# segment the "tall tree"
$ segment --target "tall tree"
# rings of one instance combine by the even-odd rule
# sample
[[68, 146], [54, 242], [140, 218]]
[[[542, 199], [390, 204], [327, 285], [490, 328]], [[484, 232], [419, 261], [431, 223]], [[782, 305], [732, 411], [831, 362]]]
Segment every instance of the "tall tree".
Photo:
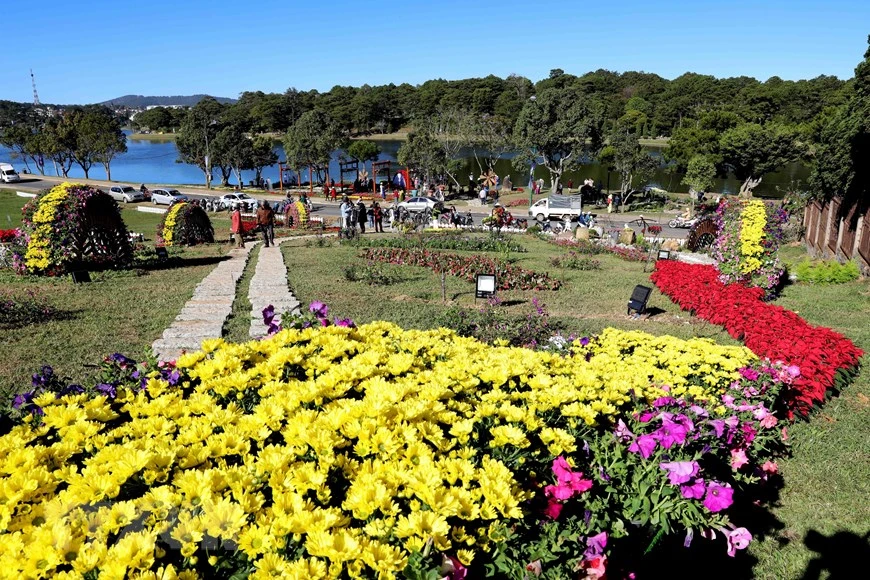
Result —
[[446, 174], [454, 183], [457, 187], [461, 187], [457, 178], [461, 164], [458, 159], [460, 151], [471, 143], [475, 116], [468, 111], [455, 107], [440, 107], [435, 113], [424, 120], [418, 120], [415, 124], [420, 132], [429, 134], [441, 149], [444, 162], [440, 172]]
[[254, 137], [252, 141], [250, 164], [242, 169], [250, 169], [255, 171], [255, 182], [259, 184], [263, 168], [274, 165], [278, 162], [278, 156], [274, 150], [274, 143], [271, 137], [263, 135], [259, 135]]
[[229, 186], [229, 179], [232, 173], [235, 172], [239, 186], [243, 186], [241, 174], [242, 169], [252, 163], [253, 151], [252, 142], [245, 134], [241, 127], [237, 124], [228, 124], [221, 128], [211, 145], [211, 150], [213, 158], [212, 165], [217, 167], [221, 176], [221, 186], [225, 187]]
[[106, 173], [106, 179], [111, 181], [111, 173], [110, 166], [113, 159], [118, 155], [127, 151], [126, 137], [122, 131], [120, 123], [108, 108], [100, 107], [87, 110], [83, 120], [83, 126], [77, 130], [79, 138], [85, 140], [88, 147], [93, 148], [93, 159], [103, 165]]
[[690, 160], [684, 177], [682, 183], [689, 187], [691, 214], [694, 214], [695, 204], [695, 192], [705, 192], [709, 190], [713, 187], [713, 182], [716, 172], [715, 164], [706, 157], [702, 155], [697, 155]]
[[[380, 154], [380, 148], [375, 142], [366, 140], [358, 140], [351, 143], [347, 150], [348, 155], [357, 160], [362, 161], [364, 168], [366, 162], [377, 160]], [[372, 177], [374, 183], [377, 177], [372, 169]]]
[[416, 133], [412, 132], [398, 150], [397, 157], [399, 163], [410, 168], [415, 172], [423, 176], [424, 180], [428, 182], [436, 175], [445, 171], [448, 161], [441, 146], [433, 135], [427, 132]]
[[626, 205], [635, 192], [634, 185], [640, 187], [646, 184], [658, 167], [658, 161], [640, 146], [638, 136], [625, 127], [619, 127], [610, 137], [608, 145], [603, 148], [599, 157], [602, 164], [611, 165], [620, 176], [621, 182], [621, 205]]
[[474, 120], [470, 132], [470, 144], [475, 159], [482, 174], [490, 171], [494, 171], [497, 161], [514, 149], [512, 138], [512, 125], [506, 119], [496, 116], [484, 116]]
[[324, 170], [328, 170], [329, 163], [335, 150], [341, 148], [345, 141], [344, 135], [336, 122], [324, 112], [317, 110], [305, 112], [294, 124], [289, 127], [284, 139], [284, 147], [288, 163], [298, 171], [303, 167], [309, 167], [315, 169], [319, 175]]
[[207, 188], [211, 188], [212, 174], [212, 165], [210, 157], [210, 143], [214, 141], [220, 129], [220, 120], [223, 110], [223, 106], [211, 97], [206, 97], [188, 110], [180, 126], [179, 133], [176, 139], [176, 147], [179, 153], [179, 162], [195, 165], [203, 171]]
[[818, 190], [818, 197], [828, 198], [839, 195], [849, 200], [864, 200], [864, 204], [870, 204], [870, 169], [867, 164], [870, 157], [870, 48], [868, 48], [861, 63], [855, 68], [854, 95], [845, 106], [840, 108], [822, 130], [815, 152], [815, 166], [810, 181]]
[[802, 151], [798, 133], [794, 129], [776, 124], [760, 125], [753, 123], [745, 123], [723, 133], [718, 142], [724, 164], [743, 183], [740, 194], [746, 197], [751, 197], [753, 189], [760, 183], [763, 176], [787, 163], [797, 160]]
[[522, 153], [521, 159], [532, 160], [548, 168], [552, 181], [552, 193], [556, 191], [560, 178], [564, 171], [597, 152], [601, 144], [603, 120], [600, 104], [591, 99], [580, 98], [570, 89], [548, 88], [538, 93], [536, 99], [528, 101], [522, 109], [513, 132], [515, 143]]

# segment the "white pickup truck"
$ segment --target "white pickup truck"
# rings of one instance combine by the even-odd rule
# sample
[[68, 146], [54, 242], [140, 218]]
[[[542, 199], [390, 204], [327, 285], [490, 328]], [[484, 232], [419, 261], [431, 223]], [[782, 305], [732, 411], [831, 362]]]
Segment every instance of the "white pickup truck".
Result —
[[582, 203], [581, 196], [570, 196], [553, 195], [536, 201], [529, 209], [529, 216], [540, 222], [550, 219], [564, 219], [565, 216], [570, 216], [570, 219], [576, 219], [582, 215]]

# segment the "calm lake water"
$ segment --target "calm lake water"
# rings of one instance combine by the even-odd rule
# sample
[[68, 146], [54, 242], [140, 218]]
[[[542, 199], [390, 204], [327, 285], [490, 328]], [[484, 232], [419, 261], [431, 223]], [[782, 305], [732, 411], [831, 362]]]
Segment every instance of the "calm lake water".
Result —
[[[204, 174], [197, 167], [176, 162], [178, 155], [174, 140], [141, 140], [128, 138], [128, 152], [119, 156], [112, 162], [111, 169], [114, 180], [136, 185], [140, 183], [155, 184], [205, 185]], [[810, 169], [798, 162], [783, 167], [780, 171], [767, 175], [756, 190], [756, 195], [780, 197], [784, 191], [806, 183]], [[562, 181], [566, 184], [571, 179], [576, 188], [586, 179], [591, 178], [606, 188], [608, 183], [608, 173], [605, 167], [593, 161], [576, 171], [567, 172]], [[684, 192], [688, 189], [681, 184], [682, 174], [674, 173], [662, 164], [650, 184], [671, 192]], [[496, 168], [497, 172], [502, 179], [509, 174], [514, 186], [527, 187], [529, 180], [528, 172], [516, 172], [508, 158], [499, 161]], [[469, 174], [479, 175], [480, 171], [470, 151], [462, 153], [466, 161], [465, 167], [459, 173], [459, 181], [463, 186], [467, 186]], [[382, 151], [380, 159], [394, 161], [402, 141], [378, 141]], [[735, 179], [718, 179], [713, 190], [723, 193], [737, 193], [740, 183]], [[0, 145], [0, 162], [12, 163], [20, 173], [25, 168], [23, 161], [14, 157], [13, 152]], [[330, 167], [330, 175], [338, 181], [339, 173], [338, 159], [341, 151], [335, 151]], [[269, 178], [276, 184], [280, 177], [276, 165], [263, 170], [263, 178]], [[96, 165], [90, 169], [90, 177], [96, 179], [106, 179], [102, 165]], [[549, 172], [540, 166], [535, 172], [535, 179], [543, 178], [549, 186]], [[70, 177], [83, 179], [84, 175], [80, 167], [74, 164], [69, 173]], [[619, 176], [610, 172], [609, 185], [611, 189], [619, 188]], [[254, 178], [254, 171], [243, 171], [242, 176], [246, 184]], [[280, 160], [284, 158], [282, 145], [276, 145], [275, 150]], [[52, 163], [46, 163], [46, 174], [55, 175]], [[660, 149], [650, 149], [654, 155], [660, 155]], [[303, 172], [303, 180], [308, 181], [307, 172]], [[36, 171], [31, 162], [30, 167], [32, 173]], [[237, 181], [233, 174], [231, 185]], [[346, 180], [355, 178], [346, 174]]]

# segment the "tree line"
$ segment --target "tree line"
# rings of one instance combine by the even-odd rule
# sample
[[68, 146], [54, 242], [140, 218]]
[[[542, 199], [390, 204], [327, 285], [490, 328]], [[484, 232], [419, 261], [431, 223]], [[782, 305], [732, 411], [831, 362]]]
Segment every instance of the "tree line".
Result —
[[[791, 82], [775, 77], [762, 82], [750, 77], [717, 78], [690, 72], [670, 81], [652, 73], [596, 71], [576, 76], [554, 68], [547, 77], [535, 83], [519, 75], [452, 80], [434, 79], [420, 85], [336, 86], [327, 92], [288, 90], [283, 93], [244, 92], [235, 104], [222, 104], [208, 97], [189, 109], [154, 108], [136, 115], [135, 123], [152, 129], [177, 131], [180, 161], [201, 167], [209, 184], [215, 170], [223, 184], [246, 168], [258, 172], [277, 161], [266, 133], [282, 135], [290, 167], [324, 169], [333, 150], [344, 146], [348, 137], [410, 129], [408, 140], [399, 151], [400, 162], [429, 177], [439, 176], [458, 185], [458, 151], [471, 148], [483, 174], [492, 169], [497, 160], [513, 150], [516, 169], [538, 165], [549, 169], [554, 190], [563, 172], [596, 156], [621, 176], [624, 193], [645, 180], [656, 164], [639, 144], [643, 138], [668, 137], [664, 157], [676, 171], [688, 172], [687, 183], [697, 189], [706, 189], [714, 176], [731, 173], [743, 181], [746, 193], [768, 172], [794, 159], [813, 159], [833, 131], [829, 128], [853, 102], [860, 83], [825, 76]], [[26, 159], [51, 159], [62, 172], [73, 161], [86, 170], [95, 162], [111, 163], [112, 152], [123, 150], [89, 138], [99, 107], [74, 107], [60, 117], [43, 118], [27, 104], [0, 102], [0, 139]], [[117, 136], [114, 120], [107, 132]]]

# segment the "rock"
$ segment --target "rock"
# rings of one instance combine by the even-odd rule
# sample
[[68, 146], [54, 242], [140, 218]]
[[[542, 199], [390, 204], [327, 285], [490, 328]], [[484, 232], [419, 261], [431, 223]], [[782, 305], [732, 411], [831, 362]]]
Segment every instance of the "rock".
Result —
[[671, 251], [677, 251], [680, 249], [680, 245], [678, 241], [673, 239], [668, 239], [663, 242], [661, 249]]
[[590, 229], [582, 227], [578, 227], [575, 232], [575, 238], [578, 240], [589, 240], [590, 236]]
[[559, 240], [566, 240], [570, 241], [574, 239], [574, 235], [576, 235], [571, 231], [563, 231], [556, 235], [555, 239], [558, 241]]
[[634, 230], [625, 228], [619, 232], [618, 243], [627, 245], [631, 245], [635, 243], [636, 238], [636, 234]]

